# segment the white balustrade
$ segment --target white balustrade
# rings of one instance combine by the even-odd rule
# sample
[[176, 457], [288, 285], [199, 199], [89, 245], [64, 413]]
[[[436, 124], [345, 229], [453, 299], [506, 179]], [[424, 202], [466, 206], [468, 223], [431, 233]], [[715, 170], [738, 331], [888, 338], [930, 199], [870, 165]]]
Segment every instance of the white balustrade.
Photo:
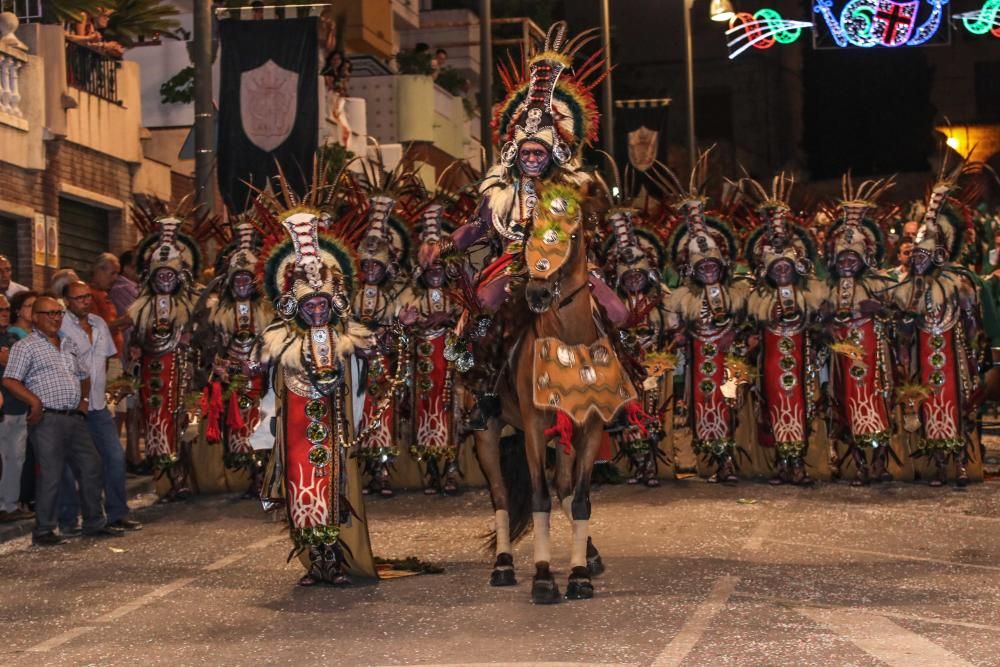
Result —
[[[19, 72], [26, 60], [5, 50], [0, 50], [0, 120], [4, 121], [15, 120], [23, 120], [24, 116], [20, 106], [21, 100], [21, 95], [19, 87]], [[7, 124], [22, 125], [18, 121]]]

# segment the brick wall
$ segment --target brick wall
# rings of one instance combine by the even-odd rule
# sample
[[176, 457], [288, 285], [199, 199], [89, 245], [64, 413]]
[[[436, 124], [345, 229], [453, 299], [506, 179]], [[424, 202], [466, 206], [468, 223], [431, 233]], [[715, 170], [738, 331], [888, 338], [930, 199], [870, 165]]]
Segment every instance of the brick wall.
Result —
[[79, 145], [63, 141], [52, 141], [47, 144], [48, 167], [46, 173], [52, 187], [46, 189], [46, 197], [52, 197], [57, 210], [61, 184], [65, 183], [101, 195], [122, 201], [127, 206], [125, 211], [109, 210], [109, 229], [108, 250], [116, 255], [136, 244], [138, 233], [131, 223], [127, 208], [132, 200], [133, 166], [121, 160]]
[[[4, 186], [0, 190], [0, 196], [6, 201], [29, 208], [37, 212], [51, 214], [44, 197], [43, 172], [26, 170], [4, 162], [0, 162], [0, 182]], [[33, 220], [15, 217], [17, 224], [17, 264], [15, 274], [21, 282], [30, 283], [34, 276], [32, 238]]]
[[[0, 181], [3, 185], [0, 198], [49, 216], [58, 216], [61, 184], [68, 184], [102, 196], [122, 201], [128, 206], [132, 200], [133, 166], [126, 162], [73, 143], [55, 140], [46, 142], [46, 155], [47, 169], [43, 171], [30, 171], [0, 161]], [[18, 263], [16, 272], [23, 282], [28, 282], [37, 288], [46, 285], [53, 269], [35, 265], [33, 253], [33, 220], [18, 217]], [[139, 233], [131, 223], [128, 211], [109, 210], [108, 250], [116, 254], [135, 245]]]

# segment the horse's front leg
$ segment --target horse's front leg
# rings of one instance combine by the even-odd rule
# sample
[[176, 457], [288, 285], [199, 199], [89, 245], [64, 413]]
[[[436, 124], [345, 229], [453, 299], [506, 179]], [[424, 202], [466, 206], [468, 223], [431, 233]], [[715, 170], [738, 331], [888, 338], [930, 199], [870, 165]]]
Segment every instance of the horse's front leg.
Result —
[[544, 415], [535, 412], [525, 422], [525, 440], [531, 488], [531, 503], [534, 532], [534, 559], [536, 570], [533, 580], [531, 596], [532, 602], [538, 604], [552, 604], [558, 602], [561, 596], [550, 569], [551, 555], [551, 538], [550, 531], [551, 501], [545, 472], [546, 440], [544, 434]]
[[501, 425], [497, 419], [490, 419], [486, 430], [475, 433], [474, 437], [477, 455], [480, 465], [488, 484], [495, 515], [495, 527], [494, 540], [495, 560], [490, 577], [490, 586], [511, 586], [516, 584], [516, 580], [513, 562], [510, 527], [509, 499], [501, 465], [500, 449]]
[[[561, 447], [556, 447], [559, 451], [557, 457], [556, 492], [563, 512], [572, 525], [574, 521], [573, 511], [572, 507], [575, 493], [576, 474], [575, 472], [577, 457], [575, 448], [568, 454], [564, 454]], [[586, 558], [588, 571], [592, 577], [600, 576], [606, 570], [600, 553], [594, 545], [592, 538], [588, 536], [586, 544]], [[600, 430], [603, 431], [603, 424]]]
[[594, 588], [591, 581], [590, 556], [589, 551], [593, 552], [595, 561], [599, 564], [600, 558], [590, 539], [590, 524], [591, 513], [590, 486], [594, 463], [600, 447], [603, 431], [603, 425], [599, 419], [592, 417], [581, 430], [574, 474], [574, 491], [569, 505], [572, 527], [571, 570], [566, 595], [567, 599], [588, 599], [594, 596]]

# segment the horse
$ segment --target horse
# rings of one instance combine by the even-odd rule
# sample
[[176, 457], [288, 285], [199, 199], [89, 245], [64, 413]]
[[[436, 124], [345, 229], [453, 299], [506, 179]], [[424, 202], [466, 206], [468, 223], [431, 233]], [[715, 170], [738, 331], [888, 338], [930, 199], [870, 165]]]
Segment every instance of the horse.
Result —
[[[523, 301], [512, 300], [507, 309], [527, 308], [528, 312], [507, 319], [522, 323], [498, 381], [499, 415], [488, 418], [486, 430], [474, 433], [477, 455], [490, 488], [495, 514], [494, 546], [497, 557], [489, 580], [493, 587], [516, 584], [511, 546], [533, 525], [535, 570], [530, 599], [537, 604], [553, 604], [562, 598], [551, 571], [550, 517], [552, 504], [546, 477], [546, 452], [549, 435], [558, 434], [561, 446], [557, 446], [555, 490], [560, 505], [574, 526], [567, 599], [593, 598], [594, 588], [590, 578], [603, 572], [604, 564], [588, 533], [591, 514], [590, 480], [605, 425], [614, 411], [577, 410], [577, 422], [553, 410], [563, 408], [555, 388], [559, 381], [537, 367], [549, 363], [568, 374], [583, 374], [560, 387], [594, 384], [611, 367], [617, 368], [619, 385], [625, 382], [610, 342], [601, 334], [591, 301], [582, 203], [556, 199], [546, 205], [544, 195], [539, 205], [553, 209], [538, 217], [526, 236], [524, 252], [527, 274]], [[518, 450], [501, 452], [501, 431], [508, 424], [524, 432], [524, 455]], [[634, 398], [634, 392], [621, 391], [618, 399]]]

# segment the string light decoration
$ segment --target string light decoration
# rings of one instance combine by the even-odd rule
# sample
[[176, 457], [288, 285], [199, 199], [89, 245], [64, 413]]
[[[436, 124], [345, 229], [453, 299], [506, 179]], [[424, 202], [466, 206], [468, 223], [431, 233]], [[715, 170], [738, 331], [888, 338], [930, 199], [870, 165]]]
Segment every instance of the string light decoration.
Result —
[[[814, 48], [895, 48], [947, 43], [949, 39], [948, 28], [948, 0], [910, 0], [903, 2], [891, 0], [816, 0], [813, 6], [814, 18], [812, 22], [784, 18], [773, 8], [761, 8], [753, 13], [737, 12], [729, 21], [729, 28], [725, 33], [731, 61], [751, 49], [766, 50], [776, 45], [793, 44], [806, 29], [814, 29]], [[979, 36], [989, 34], [1000, 39], [1000, 0], [986, 0], [979, 9], [952, 15], [952, 19], [970, 33]]]
[[1000, 39], [1000, 0], [987, 0], [983, 6], [979, 9], [955, 15], [954, 19], [960, 19], [962, 24], [967, 31], [975, 35], [984, 35], [988, 33]]
[[813, 27], [810, 22], [785, 19], [775, 9], [763, 8], [752, 14], [745, 12], [737, 12], [730, 21], [726, 35], [728, 39], [729, 59], [734, 59], [751, 47], [762, 50], [767, 49], [776, 44], [791, 44], [801, 36], [803, 30]]
[[833, 48], [858, 47], [862, 48], [883, 47], [891, 48], [919, 46], [930, 43], [948, 42], [947, 0], [910, 0], [904, 3], [893, 0], [850, 0], [841, 6], [838, 13], [836, 0], [817, 0], [813, 7], [814, 17], [814, 48], [831, 48], [819, 42], [827, 35], [833, 40]]

